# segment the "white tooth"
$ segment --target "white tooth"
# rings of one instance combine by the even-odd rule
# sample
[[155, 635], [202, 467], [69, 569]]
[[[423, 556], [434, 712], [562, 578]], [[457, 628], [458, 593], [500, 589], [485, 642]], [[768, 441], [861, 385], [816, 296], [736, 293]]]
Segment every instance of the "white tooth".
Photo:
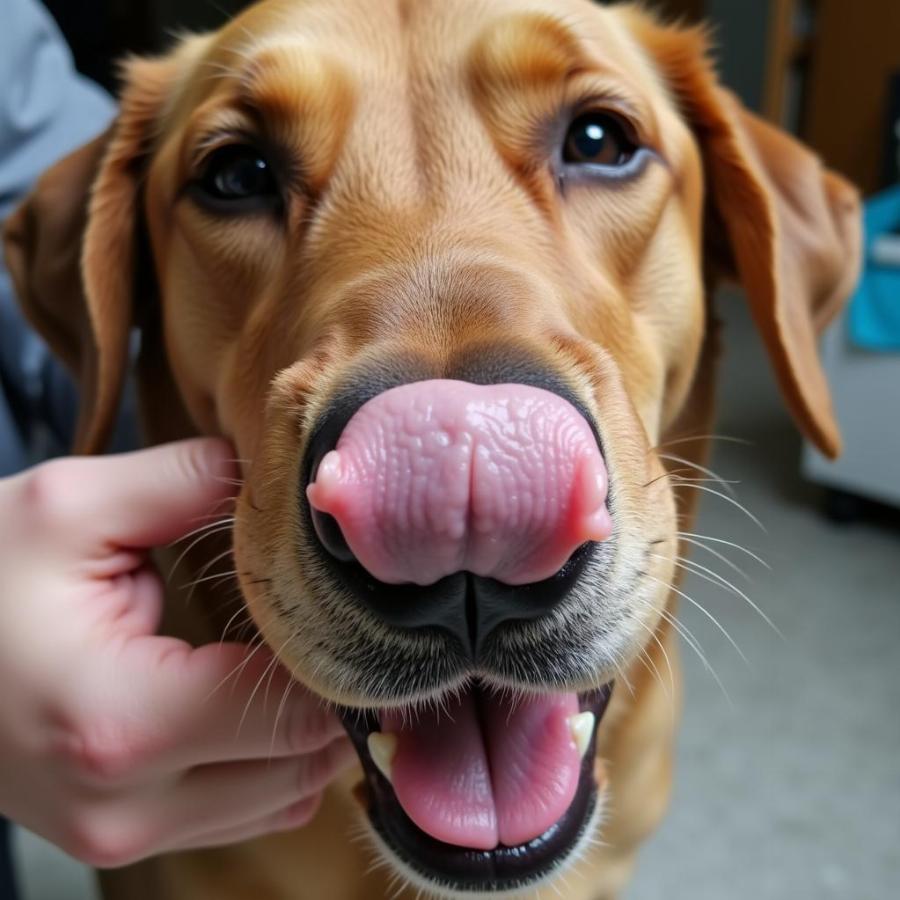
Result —
[[567, 721], [569, 725], [573, 741], [579, 753], [580, 757], [584, 757], [588, 749], [593, 734], [595, 719], [593, 712], [586, 711], [569, 717]]
[[374, 763], [389, 782], [391, 778], [392, 764], [397, 748], [397, 738], [395, 734], [376, 732], [369, 733], [367, 740], [368, 749]]

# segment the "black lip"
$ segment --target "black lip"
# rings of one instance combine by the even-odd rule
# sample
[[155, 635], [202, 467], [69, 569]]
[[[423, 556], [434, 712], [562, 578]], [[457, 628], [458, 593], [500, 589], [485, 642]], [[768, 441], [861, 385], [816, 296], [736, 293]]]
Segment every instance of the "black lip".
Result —
[[[400, 629], [432, 627], [456, 638], [462, 658], [470, 663], [479, 661], [490, 633], [506, 618], [503, 611], [510, 605], [503, 600], [514, 592], [521, 620], [544, 616], [550, 608], [565, 600], [596, 553], [599, 545], [591, 541], [581, 545], [557, 573], [541, 582], [514, 586], [466, 572], [456, 572], [426, 587], [411, 584], [389, 585], [375, 578], [354, 559], [334, 518], [313, 510], [306, 497], [306, 486], [313, 480], [320, 461], [335, 445], [352, 416], [367, 402], [386, 390], [416, 381], [442, 376], [479, 384], [517, 383], [548, 390], [567, 400], [586, 420], [602, 453], [604, 448], [597, 426], [583, 402], [561, 376], [542, 367], [534, 366], [514, 351], [492, 348], [459, 357], [446, 373], [431, 372], [421, 359], [398, 360], [349, 376], [330, 401], [327, 412], [314, 427], [301, 465], [299, 502], [307, 536], [318, 535], [319, 560], [330, 576], [386, 623]], [[410, 610], [416, 610], [417, 621], [410, 621]]]
[[511, 847], [503, 845], [488, 851], [455, 846], [434, 839], [416, 826], [401, 807], [390, 784], [373, 763], [367, 748], [367, 736], [379, 727], [376, 711], [341, 710], [342, 720], [362, 763], [368, 789], [368, 816], [379, 836], [404, 864], [438, 887], [457, 891], [494, 892], [525, 888], [549, 874], [562, 864], [580, 840], [591, 819], [597, 803], [597, 787], [594, 776], [594, 762], [597, 730], [610, 700], [613, 686], [611, 682], [600, 689], [579, 695], [580, 709], [594, 712], [596, 719], [595, 729], [582, 764], [575, 798], [563, 816], [543, 834], [524, 844]]
[[427, 586], [411, 584], [387, 584], [375, 578], [353, 559], [329, 567], [333, 575], [354, 597], [365, 597], [365, 605], [385, 623], [401, 630], [426, 628], [439, 630], [455, 638], [462, 656], [469, 664], [483, 660], [490, 636], [496, 627], [506, 621], [510, 595], [515, 595], [518, 620], [534, 619], [545, 615], [550, 607], [562, 602], [581, 578], [598, 547], [590, 541], [580, 546], [558, 572], [543, 581], [522, 585], [511, 585], [467, 572], [457, 572]]

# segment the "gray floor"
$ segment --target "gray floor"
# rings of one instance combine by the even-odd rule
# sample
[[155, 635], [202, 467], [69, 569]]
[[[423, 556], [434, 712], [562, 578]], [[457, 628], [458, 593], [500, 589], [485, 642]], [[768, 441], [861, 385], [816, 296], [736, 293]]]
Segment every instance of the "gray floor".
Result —
[[[663, 828], [645, 849], [627, 900], [886, 900], [900, 896], [900, 526], [888, 519], [841, 529], [820, 518], [817, 491], [802, 482], [798, 473], [799, 441], [779, 402], [760, 349], [736, 298], [726, 298], [730, 306], [729, 345], [719, 431], [753, 441], [753, 446], [720, 442], [713, 465], [724, 478], [738, 479], [740, 500], [767, 526], [765, 534], [733, 506], [715, 497], [705, 497], [698, 531], [751, 547], [771, 564], [771, 572], [734, 554], [753, 580], [742, 586], [776, 623], [782, 639], [743, 600], [692, 577], [685, 591], [717, 617], [747, 657], [746, 665], [719, 630], [696, 609], [686, 605], [680, 617], [697, 638], [722, 688], [689, 648], [685, 648], [686, 699], [673, 806]], [[89, 880], [29, 836], [19, 839], [28, 874], [27, 900], [87, 900]], [[729, 575], [723, 564], [698, 552], [692, 558]]]
[[802, 482], [798, 473], [799, 443], [784, 412], [747, 319], [739, 310], [728, 325], [729, 349], [718, 431], [752, 440], [753, 447], [720, 442], [713, 467], [724, 477], [740, 479], [739, 498], [766, 525], [767, 535], [734, 508], [712, 496], [703, 503], [699, 531], [753, 547], [772, 565], [770, 572], [749, 561], [750, 597], [772, 618], [784, 637], [780, 639], [745, 602], [694, 578], [686, 591], [717, 616], [748, 658], [746, 666], [721, 633], [699, 611], [683, 608], [681, 617], [697, 637], [730, 698], [730, 702], [691, 650], [686, 648], [686, 703], [672, 811], [660, 832], [645, 850], [628, 900], [724, 900], [883, 900], [900, 896], [900, 517], [883, 516], [871, 523], [838, 528], [818, 515], [819, 492]]

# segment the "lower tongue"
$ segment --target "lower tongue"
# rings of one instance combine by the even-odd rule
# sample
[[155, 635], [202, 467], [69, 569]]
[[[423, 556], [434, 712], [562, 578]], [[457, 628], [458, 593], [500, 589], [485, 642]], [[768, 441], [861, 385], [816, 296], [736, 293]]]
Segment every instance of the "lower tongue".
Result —
[[540, 836], [563, 816], [574, 798], [580, 773], [580, 759], [567, 719], [579, 712], [576, 694], [527, 697], [514, 702], [469, 691], [437, 710], [429, 710], [411, 719], [393, 711], [381, 715], [381, 731], [396, 734], [398, 741], [391, 778], [397, 799], [410, 819], [423, 831], [439, 841], [475, 849], [494, 849], [497, 845], [516, 846]]

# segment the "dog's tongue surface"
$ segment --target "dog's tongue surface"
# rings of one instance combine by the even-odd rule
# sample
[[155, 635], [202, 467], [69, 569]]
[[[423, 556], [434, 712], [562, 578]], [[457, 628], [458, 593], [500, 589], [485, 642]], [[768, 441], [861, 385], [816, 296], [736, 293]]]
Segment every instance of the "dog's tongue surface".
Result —
[[528, 697], [512, 702], [467, 691], [438, 711], [430, 710], [414, 718], [390, 711], [381, 714], [381, 730], [396, 735], [398, 743], [392, 766], [391, 779], [396, 797], [408, 816], [422, 831], [445, 843], [476, 849], [492, 849], [499, 844], [516, 847], [541, 835], [563, 816], [575, 796], [580, 772], [580, 758], [567, 720], [579, 711], [576, 694]]
[[343, 431], [335, 450], [325, 456], [307, 493], [312, 507], [335, 517], [352, 552], [363, 567], [382, 582], [431, 584], [452, 573], [464, 570], [511, 584], [525, 584], [553, 576], [582, 542], [608, 538], [612, 526], [606, 504], [607, 470], [588, 422], [566, 400], [551, 392], [518, 384], [481, 386], [451, 380], [431, 380], [400, 386], [378, 395], [360, 408]]

